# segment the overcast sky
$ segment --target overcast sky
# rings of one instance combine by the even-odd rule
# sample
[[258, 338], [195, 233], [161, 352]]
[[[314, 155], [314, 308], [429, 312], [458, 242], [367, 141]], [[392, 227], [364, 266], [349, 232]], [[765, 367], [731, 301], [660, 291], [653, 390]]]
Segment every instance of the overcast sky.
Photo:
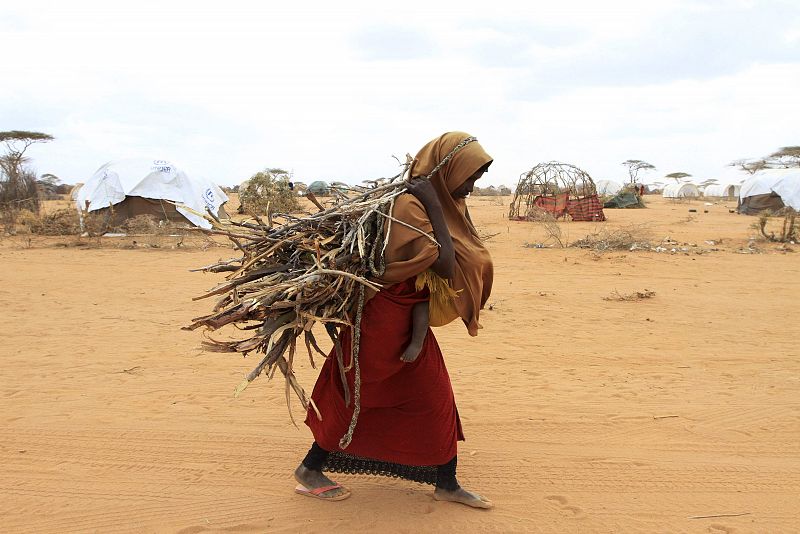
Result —
[[300, 181], [339, 180], [351, 182], [395, 174], [398, 158], [448, 130], [464, 130], [476, 136], [496, 161], [482, 183], [515, 185], [520, 175], [541, 161], [558, 160], [580, 166], [596, 179], [623, 179], [625, 159], [642, 159], [658, 167], [649, 181], [679, 170], [701, 179], [715, 177], [732, 159], [763, 156], [783, 146], [800, 144], [800, 1], [520, 1], [286, 2], [246, 1], [16, 1], [0, 0], [0, 130], [36, 130], [56, 136], [54, 142], [29, 149], [37, 172], [55, 174], [68, 184], [86, 180], [102, 163], [127, 156], [167, 159], [190, 173], [203, 175], [223, 185], [235, 185], [266, 166], [290, 169]]

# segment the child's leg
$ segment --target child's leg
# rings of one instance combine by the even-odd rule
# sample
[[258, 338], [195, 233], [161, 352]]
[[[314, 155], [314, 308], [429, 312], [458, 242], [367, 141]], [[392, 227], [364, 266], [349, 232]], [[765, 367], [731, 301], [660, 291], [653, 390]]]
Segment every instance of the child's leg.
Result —
[[411, 341], [401, 357], [404, 362], [412, 362], [416, 360], [422, 348], [429, 326], [429, 301], [424, 301], [414, 305], [412, 311], [412, 330]]

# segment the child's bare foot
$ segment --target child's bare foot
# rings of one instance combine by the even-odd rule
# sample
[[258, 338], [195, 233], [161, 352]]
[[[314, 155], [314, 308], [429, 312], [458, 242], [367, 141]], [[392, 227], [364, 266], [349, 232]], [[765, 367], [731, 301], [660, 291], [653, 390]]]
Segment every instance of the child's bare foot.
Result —
[[418, 357], [421, 351], [423, 341], [416, 342], [412, 341], [405, 350], [401, 358], [402, 361], [408, 363], [414, 362]]
[[451, 491], [440, 488], [436, 488], [433, 495], [433, 499], [440, 501], [447, 501], [461, 503], [474, 508], [487, 509], [493, 508], [493, 503], [477, 494], [468, 491], [460, 487], [457, 490]]

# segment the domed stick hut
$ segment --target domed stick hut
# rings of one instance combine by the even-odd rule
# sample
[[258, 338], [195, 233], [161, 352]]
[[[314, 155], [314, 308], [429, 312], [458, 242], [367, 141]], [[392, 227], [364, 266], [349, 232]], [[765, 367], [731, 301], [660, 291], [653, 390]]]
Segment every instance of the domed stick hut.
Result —
[[509, 211], [509, 220], [536, 220], [543, 209], [555, 218], [570, 216], [573, 221], [604, 221], [605, 217], [597, 193], [595, 184], [589, 174], [574, 165], [553, 161], [538, 164], [529, 171], [521, 175]]

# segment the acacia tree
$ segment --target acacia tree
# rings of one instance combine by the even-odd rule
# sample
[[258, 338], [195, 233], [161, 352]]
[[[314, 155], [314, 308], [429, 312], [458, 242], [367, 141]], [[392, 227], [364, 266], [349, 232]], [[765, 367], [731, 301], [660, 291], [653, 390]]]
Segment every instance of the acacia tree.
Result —
[[643, 170], [647, 171], [657, 169], [653, 165], [641, 160], [627, 160], [621, 164], [627, 167], [629, 173], [630, 179], [630, 183], [633, 184], [637, 183], [638, 173]]
[[748, 173], [749, 174], [753, 174], [758, 171], [764, 169], [768, 167], [767, 162], [763, 159], [754, 160], [740, 159], [742, 160], [737, 160], [731, 163], [731, 166], [735, 166]]
[[38, 213], [39, 205], [39, 197], [35, 173], [26, 166], [28, 159], [25, 155], [26, 150], [33, 144], [41, 142], [47, 142], [53, 139], [51, 135], [39, 132], [13, 130], [9, 131], [0, 131], [0, 142], [4, 143], [6, 150], [5, 154], [0, 155], [0, 211], [6, 231], [13, 232], [17, 214], [24, 208]]
[[682, 172], [672, 172], [674, 173], [667, 174], [665, 177], [674, 179], [676, 182], [680, 183], [684, 178], [691, 177], [692, 175], [688, 173]]
[[63, 194], [62, 192], [64, 185], [59, 177], [49, 173], [45, 173], [40, 176], [36, 183], [37, 183], [39, 190], [44, 194], [46, 199], [53, 197], [54, 195]]
[[789, 167], [800, 167], [800, 146], [786, 146], [788, 147], [783, 147], [779, 150], [769, 155], [767, 161], [771, 161], [788, 168]]
[[0, 168], [8, 179], [12, 180], [20, 176], [24, 171], [24, 164], [28, 161], [24, 155], [26, 151], [32, 144], [50, 141], [54, 139], [51, 135], [39, 132], [12, 130], [10, 131], [0, 131], [0, 141], [5, 144], [7, 153], [0, 157]]
[[744, 171], [751, 174], [764, 169], [773, 168], [783, 168], [800, 167], [800, 146], [789, 146], [783, 147], [766, 157], [755, 159], [740, 159], [734, 161], [729, 165], [739, 167]]

